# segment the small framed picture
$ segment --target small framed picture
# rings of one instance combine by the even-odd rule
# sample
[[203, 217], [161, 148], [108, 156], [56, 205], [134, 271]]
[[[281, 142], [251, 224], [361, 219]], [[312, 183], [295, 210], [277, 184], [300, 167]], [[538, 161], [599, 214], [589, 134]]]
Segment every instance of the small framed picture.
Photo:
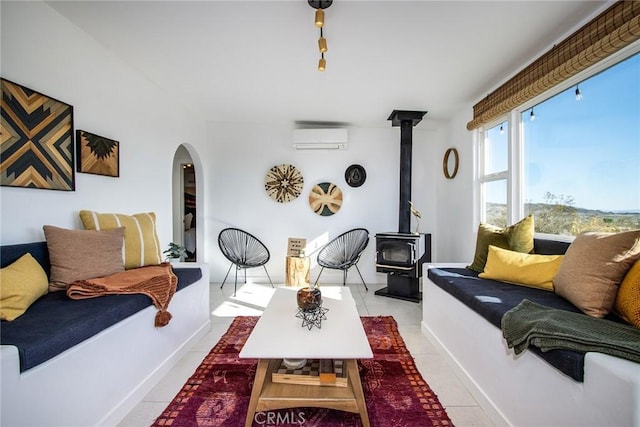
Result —
[[105, 137], [99, 136], [83, 130], [77, 130], [76, 136], [77, 152], [77, 172], [102, 175], [114, 177], [119, 177], [119, 142]]

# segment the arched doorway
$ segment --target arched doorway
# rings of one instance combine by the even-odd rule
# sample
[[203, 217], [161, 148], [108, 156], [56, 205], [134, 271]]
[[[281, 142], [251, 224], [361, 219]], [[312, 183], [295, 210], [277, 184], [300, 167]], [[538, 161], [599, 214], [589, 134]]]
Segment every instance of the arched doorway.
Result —
[[194, 262], [202, 258], [198, 246], [198, 235], [201, 235], [199, 220], [201, 213], [199, 208], [202, 204], [198, 196], [199, 192], [198, 185], [200, 173], [198, 173], [196, 164], [192, 155], [192, 148], [181, 144], [176, 151], [173, 162], [173, 197], [172, 201], [173, 221], [173, 242], [179, 242], [186, 250], [186, 255], [182, 261], [189, 262]]

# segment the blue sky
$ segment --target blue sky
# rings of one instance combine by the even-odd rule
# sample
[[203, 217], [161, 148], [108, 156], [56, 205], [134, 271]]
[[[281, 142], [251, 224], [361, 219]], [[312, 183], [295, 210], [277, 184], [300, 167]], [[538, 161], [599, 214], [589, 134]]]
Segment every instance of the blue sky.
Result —
[[640, 53], [578, 84], [583, 97], [579, 102], [575, 97], [575, 86], [534, 107], [536, 121], [529, 121], [530, 109], [523, 113], [526, 154], [526, 202], [543, 202], [545, 193], [550, 192], [558, 196], [569, 196], [575, 200], [574, 207], [612, 211], [640, 211]]

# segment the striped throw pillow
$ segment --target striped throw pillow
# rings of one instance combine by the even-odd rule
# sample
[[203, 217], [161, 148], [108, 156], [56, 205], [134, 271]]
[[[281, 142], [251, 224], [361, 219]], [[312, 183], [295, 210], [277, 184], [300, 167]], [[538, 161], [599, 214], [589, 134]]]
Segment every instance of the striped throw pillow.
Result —
[[121, 227], [125, 227], [123, 252], [124, 265], [125, 269], [129, 269], [136, 268], [148, 265], [156, 265], [162, 262], [159, 240], [156, 231], [156, 216], [153, 212], [130, 215], [105, 213], [100, 213], [87, 210], [80, 210], [79, 215], [85, 229], [88, 230], [104, 230]]

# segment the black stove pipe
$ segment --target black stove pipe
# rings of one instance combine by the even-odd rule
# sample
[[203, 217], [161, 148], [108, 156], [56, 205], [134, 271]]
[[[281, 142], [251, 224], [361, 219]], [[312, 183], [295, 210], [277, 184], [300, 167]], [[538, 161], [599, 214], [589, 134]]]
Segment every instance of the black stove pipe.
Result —
[[409, 201], [411, 200], [412, 164], [412, 126], [411, 122], [406, 120], [401, 122], [400, 160], [399, 195], [399, 222], [398, 229], [399, 233], [410, 233], [411, 218]]
[[411, 215], [409, 203], [411, 199], [412, 155], [412, 128], [419, 123], [427, 112], [413, 111], [394, 110], [387, 120], [392, 120], [392, 126], [400, 126], [401, 134], [400, 148], [399, 209], [399, 224], [398, 229], [399, 233], [410, 233]]

